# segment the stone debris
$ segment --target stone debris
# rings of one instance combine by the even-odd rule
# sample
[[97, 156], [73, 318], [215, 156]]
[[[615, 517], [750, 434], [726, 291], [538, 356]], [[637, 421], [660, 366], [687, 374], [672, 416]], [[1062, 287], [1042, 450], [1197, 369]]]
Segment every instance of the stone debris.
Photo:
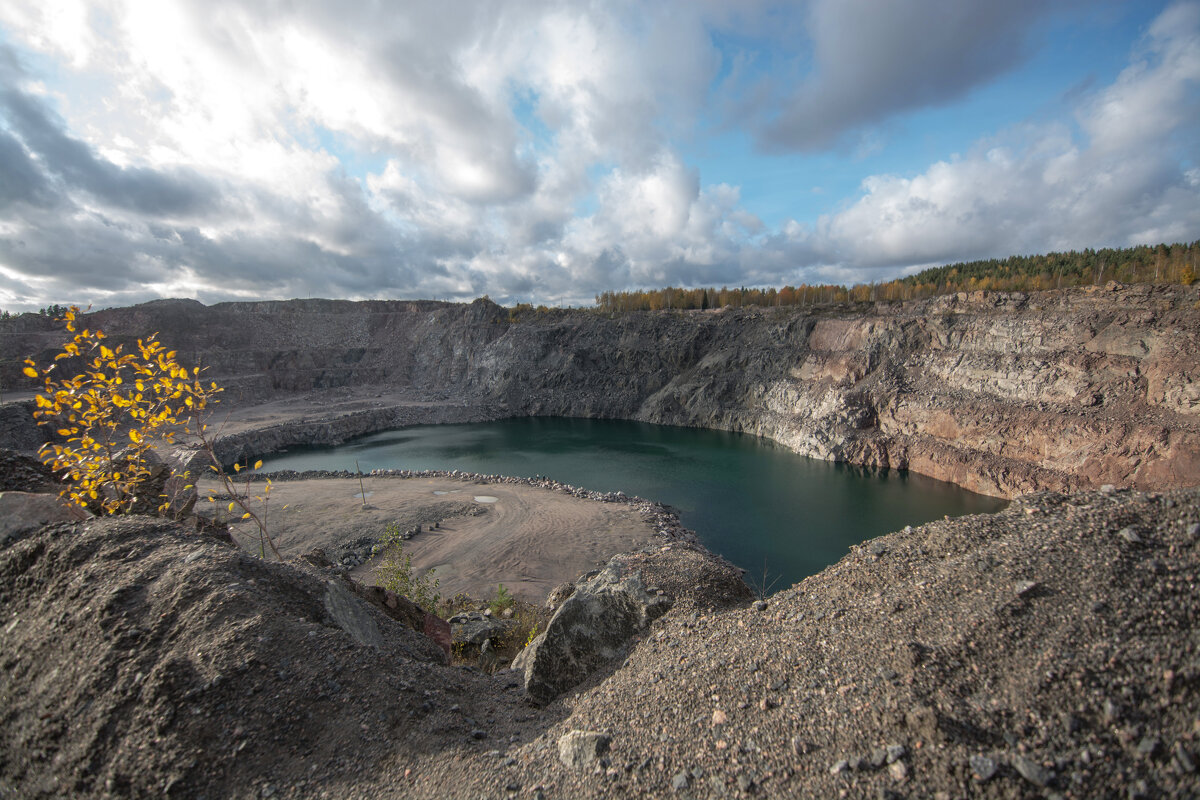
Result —
[[1047, 787], [1053, 780], [1055, 775], [1052, 771], [1036, 761], [1024, 755], [1017, 755], [1011, 759], [1011, 763], [1018, 773], [1027, 781], [1039, 787]]
[[985, 782], [991, 780], [995, 775], [998, 769], [999, 765], [995, 759], [981, 755], [972, 755], [969, 759], [969, 765], [974, 779], [981, 782]]

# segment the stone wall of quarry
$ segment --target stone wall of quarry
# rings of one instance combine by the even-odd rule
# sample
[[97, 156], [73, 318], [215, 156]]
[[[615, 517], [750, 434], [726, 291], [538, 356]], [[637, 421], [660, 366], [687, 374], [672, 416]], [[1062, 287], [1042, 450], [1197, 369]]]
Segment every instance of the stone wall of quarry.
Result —
[[[83, 324], [103, 328], [113, 342], [128, 342], [154, 331], [188, 363], [207, 365], [206, 376], [227, 388], [224, 402], [240, 407], [329, 390], [383, 399], [368, 409], [239, 434], [225, 449], [266, 451], [298, 442], [330, 442], [403, 424], [539, 415], [619, 418], [748, 432], [773, 439], [801, 454], [873, 467], [909, 469], [991, 495], [1011, 497], [1042, 489], [1069, 490], [1113, 486], [1162, 489], [1200, 484], [1200, 287], [1113, 285], [1028, 294], [977, 292], [910, 302], [834, 308], [761, 308], [604, 314], [591, 310], [553, 310], [517, 315], [484, 299], [469, 303], [304, 300], [213, 305], [175, 299], [89, 314]], [[28, 315], [2, 323], [0, 378], [8, 394], [33, 387], [18, 374], [22, 356], [48, 361], [64, 334], [51, 321]], [[19, 402], [0, 408], [0, 444], [27, 450], [38, 437]]]

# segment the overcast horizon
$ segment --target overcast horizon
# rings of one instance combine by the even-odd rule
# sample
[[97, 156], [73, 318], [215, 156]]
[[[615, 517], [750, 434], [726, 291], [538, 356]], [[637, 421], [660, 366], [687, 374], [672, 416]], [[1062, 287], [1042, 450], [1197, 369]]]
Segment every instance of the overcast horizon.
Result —
[[503, 304], [585, 305], [602, 291], [682, 286], [771, 286], [887, 280], [935, 264], [1061, 250], [1200, 240], [1200, 2], [970, 2], [923, 0], [884, 4], [869, 0], [466, 3], [451, 15], [441, 3], [52, 0], [0, 4], [0, 310], [33, 310], [54, 303], [108, 307], [173, 296], [211, 302], [302, 297], [467, 300], [486, 294]]

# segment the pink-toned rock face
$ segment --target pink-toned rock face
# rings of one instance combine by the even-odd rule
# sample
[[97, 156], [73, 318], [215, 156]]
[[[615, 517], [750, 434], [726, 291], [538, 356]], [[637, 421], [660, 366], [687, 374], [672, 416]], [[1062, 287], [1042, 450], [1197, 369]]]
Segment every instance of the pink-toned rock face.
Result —
[[[411, 424], [472, 421], [530, 415], [606, 417], [750, 432], [769, 437], [803, 455], [868, 465], [909, 468], [992, 495], [1011, 497], [1029, 491], [1103, 485], [1160, 489], [1200, 484], [1196, 468], [1200, 426], [1200, 286], [1111, 285], [1023, 294], [974, 291], [904, 303], [617, 314], [562, 309], [515, 320], [495, 304], [305, 301], [203, 305], [175, 301], [91, 314], [110, 336], [127, 341], [158, 329], [162, 341], [211, 368], [208, 376], [228, 388], [216, 413], [223, 433], [217, 454], [224, 460], [305, 444], [337, 444], [350, 437]], [[30, 352], [44, 361], [45, 332], [33, 331], [0, 338], [0, 363], [17, 363]], [[0, 413], [0, 446], [30, 450], [29, 425], [12, 412]]]
[[19, 536], [39, 529], [45, 525], [61, 522], [80, 522], [92, 517], [87, 511], [77, 506], [67, 504], [56, 495], [19, 492], [2, 492], [0, 496], [0, 540]]

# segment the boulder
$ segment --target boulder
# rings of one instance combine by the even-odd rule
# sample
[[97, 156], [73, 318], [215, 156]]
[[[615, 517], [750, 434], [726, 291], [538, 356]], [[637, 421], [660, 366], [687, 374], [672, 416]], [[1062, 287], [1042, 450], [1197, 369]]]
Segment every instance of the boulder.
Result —
[[378, 649], [383, 646], [383, 639], [375, 622], [366, 609], [343, 583], [335, 580], [326, 581], [326, 590], [323, 600], [324, 607], [330, 618], [356, 641], [360, 644]]
[[574, 593], [576, 587], [574, 583], [570, 582], [565, 582], [552, 589], [548, 595], [545, 604], [547, 609], [554, 612], [562, 603]]
[[181, 518], [190, 516], [193, 512], [198, 496], [195, 486], [187, 476], [181, 475], [172, 475], [163, 483], [163, 491], [167, 504], [167, 515], [174, 518]]
[[585, 679], [592, 672], [622, 655], [632, 637], [669, 609], [672, 601], [666, 597], [647, 593], [639, 572], [625, 573], [625, 564], [616, 557], [598, 574], [577, 587], [574, 593], [563, 602], [549, 622], [545, 631], [517, 656], [512, 668], [524, 671], [525, 689], [534, 701], [545, 704]]
[[0, 545], [12, 539], [18, 539], [41, 528], [46, 525], [59, 522], [76, 522], [83, 521], [91, 517], [90, 513], [78, 506], [66, 503], [56, 495], [10, 491], [0, 492]]
[[449, 621], [454, 644], [481, 648], [486, 640], [491, 640], [497, 644], [519, 626], [516, 621], [509, 619], [500, 619], [485, 615], [479, 612], [465, 612], [452, 616]]
[[567, 767], [578, 770], [582, 770], [592, 765], [609, 751], [611, 743], [611, 737], [603, 733], [591, 731], [572, 730], [559, 738], [557, 743], [560, 761]]

